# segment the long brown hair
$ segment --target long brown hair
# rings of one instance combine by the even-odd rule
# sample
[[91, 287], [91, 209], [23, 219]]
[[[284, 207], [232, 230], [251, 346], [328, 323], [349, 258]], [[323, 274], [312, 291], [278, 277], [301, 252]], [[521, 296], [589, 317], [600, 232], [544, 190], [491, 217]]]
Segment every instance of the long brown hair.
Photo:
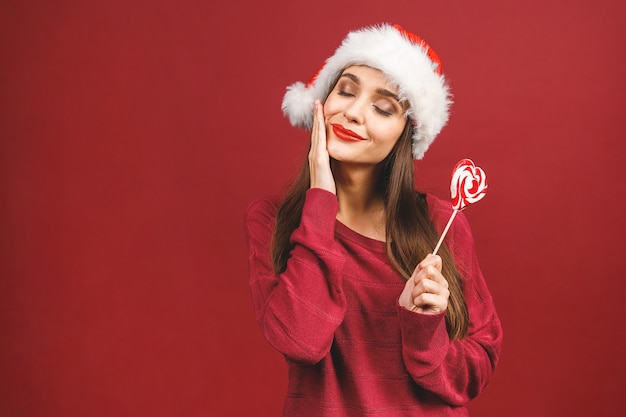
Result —
[[[406, 281], [410, 278], [415, 267], [427, 254], [431, 253], [438, 240], [438, 234], [429, 216], [425, 195], [414, 191], [414, 168], [411, 150], [412, 136], [412, 123], [408, 121], [402, 134], [389, 155], [381, 162], [383, 166], [378, 185], [383, 196], [385, 205], [387, 254], [392, 264]], [[275, 229], [272, 240], [271, 253], [274, 270], [277, 274], [285, 271], [292, 247], [289, 240], [291, 234], [299, 225], [306, 193], [310, 185], [310, 173], [307, 159], [286, 194], [278, 210]], [[444, 243], [438, 253], [442, 259], [442, 273], [448, 281], [450, 296], [445, 317], [448, 334], [451, 339], [463, 338], [467, 335], [469, 323], [467, 308], [463, 294], [461, 278], [452, 256]]]

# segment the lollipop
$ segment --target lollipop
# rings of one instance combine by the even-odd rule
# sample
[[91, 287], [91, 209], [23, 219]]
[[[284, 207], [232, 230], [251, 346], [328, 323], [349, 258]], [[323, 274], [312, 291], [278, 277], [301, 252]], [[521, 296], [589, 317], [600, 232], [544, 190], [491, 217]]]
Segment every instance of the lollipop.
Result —
[[454, 210], [434, 250], [433, 255], [437, 253], [449, 228], [458, 212], [464, 209], [469, 205], [477, 202], [484, 198], [486, 194], [488, 186], [485, 172], [479, 167], [475, 166], [474, 162], [469, 159], [461, 159], [455, 166], [452, 172], [450, 190], [451, 191], [452, 205]]

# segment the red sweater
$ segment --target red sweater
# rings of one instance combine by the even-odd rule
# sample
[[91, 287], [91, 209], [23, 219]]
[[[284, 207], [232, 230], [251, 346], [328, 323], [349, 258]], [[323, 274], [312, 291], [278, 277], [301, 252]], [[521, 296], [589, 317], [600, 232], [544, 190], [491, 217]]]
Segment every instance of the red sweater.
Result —
[[[412, 312], [399, 306], [398, 298], [406, 282], [392, 267], [385, 250], [385, 243], [362, 236], [336, 220], [338, 205], [336, 195], [320, 189], [310, 189], [307, 193], [300, 226], [290, 236], [293, 247], [286, 271], [278, 276], [273, 272], [269, 251], [279, 200], [274, 198], [261, 199], [251, 204], [246, 217], [246, 229], [249, 247], [250, 287], [256, 318], [263, 334], [270, 344], [285, 356], [289, 369], [289, 385], [283, 416], [311, 417], [332, 416], [464, 416], [468, 414], [465, 405], [486, 387], [498, 360], [502, 338], [501, 325], [477, 261], [470, 229], [462, 212], [457, 216], [446, 238], [446, 242], [463, 277], [463, 289], [470, 317], [469, 336], [462, 340], [449, 341], [443, 314], [428, 315]], [[440, 231], [453, 211], [450, 205], [429, 194], [427, 200], [432, 220]]]

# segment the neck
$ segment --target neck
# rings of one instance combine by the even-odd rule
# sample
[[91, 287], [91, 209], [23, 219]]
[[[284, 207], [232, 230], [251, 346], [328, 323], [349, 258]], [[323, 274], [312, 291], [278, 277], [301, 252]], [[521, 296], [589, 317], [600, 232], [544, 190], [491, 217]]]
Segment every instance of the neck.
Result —
[[337, 218], [342, 223], [361, 234], [377, 240], [385, 240], [385, 231], [384, 202], [383, 197], [377, 185], [380, 173], [380, 166], [353, 166], [334, 162], [333, 167], [333, 174], [335, 179], [339, 206]]

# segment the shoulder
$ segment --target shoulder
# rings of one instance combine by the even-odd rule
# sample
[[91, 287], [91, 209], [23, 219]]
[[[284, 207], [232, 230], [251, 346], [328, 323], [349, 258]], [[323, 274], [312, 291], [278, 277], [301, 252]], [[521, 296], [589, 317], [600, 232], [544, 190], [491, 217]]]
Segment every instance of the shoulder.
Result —
[[430, 193], [426, 193], [425, 197], [429, 215], [437, 230], [440, 232], [443, 230], [448, 220], [452, 214], [453, 210], [451, 203], [440, 198], [435, 195]]
[[259, 198], [253, 201], [248, 205], [247, 210], [247, 214], [266, 211], [271, 211], [276, 213], [280, 204], [281, 200], [279, 196], [275, 195], [270, 195]]
[[[426, 193], [426, 199], [428, 207], [429, 215], [438, 232], [442, 232], [454, 211], [449, 200], [444, 200], [432, 194]], [[462, 211], [457, 213], [448, 233], [446, 240], [450, 243], [473, 244], [473, 240], [470, 225], [465, 215]]]
[[273, 224], [281, 201], [278, 196], [266, 196], [253, 201], [248, 205], [245, 216], [246, 225], [250, 226], [252, 224]]
[[431, 216], [451, 214], [452, 210], [453, 211], [451, 203], [442, 199], [439, 197], [431, 193], [424, 193], [426, 200]]

